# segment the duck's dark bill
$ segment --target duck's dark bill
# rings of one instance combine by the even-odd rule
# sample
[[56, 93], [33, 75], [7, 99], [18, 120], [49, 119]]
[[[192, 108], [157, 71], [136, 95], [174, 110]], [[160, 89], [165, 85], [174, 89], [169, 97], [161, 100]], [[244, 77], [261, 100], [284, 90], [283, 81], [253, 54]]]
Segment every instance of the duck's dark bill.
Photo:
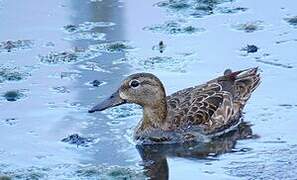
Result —
[[108, 108], [113, 107], [126, 103], [126, 101], [120, 98], [119, 93], [118, 91], [116, 92], [99, 104], [95, 106], [90, 110], [87, 112], [92, 113], [98, 111], [102, 111]]

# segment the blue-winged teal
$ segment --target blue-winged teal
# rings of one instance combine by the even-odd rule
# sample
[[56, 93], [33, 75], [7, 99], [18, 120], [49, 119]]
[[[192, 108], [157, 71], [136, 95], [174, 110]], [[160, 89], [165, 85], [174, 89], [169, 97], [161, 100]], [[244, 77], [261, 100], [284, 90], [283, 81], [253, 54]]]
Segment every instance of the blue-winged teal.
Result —
[[252, 68], [234, 72], [229, 69], [224, 72], [224, 75], [209, 81], [201, 85], [181, 90], [167, 97], [163, 85], [157, 77], [149, 73], [139, 73], [128, 76], [122, 83], [118, 90], [110, 97], [99, 104], [92, 108], [89, 112], [102, 111], [108, 108], [120, 105], [126, 103], [135, 103], [143, 107], [143, 117], [136, 128], [134, 136], [136, 140], [142, 143], [178, 143], [188, 141], [205, 141], [211, 139], [212, 137], [221, 135], [231, 130], [241, 122], [241, 118], [242, 110], [252, 93], [260, 83], [260, 76], [258, 73], [258, 68]]

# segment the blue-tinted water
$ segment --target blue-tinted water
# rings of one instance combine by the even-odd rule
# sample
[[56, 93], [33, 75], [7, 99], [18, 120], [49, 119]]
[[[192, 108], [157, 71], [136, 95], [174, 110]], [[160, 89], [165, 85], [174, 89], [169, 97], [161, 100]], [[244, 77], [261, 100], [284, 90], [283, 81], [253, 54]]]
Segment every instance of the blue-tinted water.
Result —
[[[29, 1], [0, 0], [0, 138], [0, 174], [21, 179], [144, 179], [148, 176], [168, 179], [296, 179], [297, 156], [296, 125], [295, 113], [297, 109], [296, 84], [297, 10], [296, 1], [243, 0], [155, 1], [71, 0]], [[222, 73], [226, 68], [241, 69], [258, 65], [262, 71], [262, 83], [253, 95], [245, 109], [244, 120], [249, 123], [231, 134], [210, 144], [178, 146], [150, 147], [136, 147], [132, 139], [133, 129], [141, 116], [141, 110], [138, 106], [126, 105], [95, 114], [88, 114], [87, 110], [115, 90], [124, 77], [135, 72], [145, 71], [155, 73], [164, 83], [168, 94], [184, 88], [202, 83]], [[249, 44], [258, 47], [257, 52], [249, 52], [245, 49]], [[76, 137], [75, 141], [66, 141], [72, 135]], [[160, 40], [165, 45], [159, 49]]]

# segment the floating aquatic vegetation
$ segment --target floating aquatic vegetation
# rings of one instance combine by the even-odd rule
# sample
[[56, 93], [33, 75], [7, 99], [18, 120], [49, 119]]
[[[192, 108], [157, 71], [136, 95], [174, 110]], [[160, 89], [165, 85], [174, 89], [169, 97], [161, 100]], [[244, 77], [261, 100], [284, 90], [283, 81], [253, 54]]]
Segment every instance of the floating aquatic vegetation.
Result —
[[248, 10], [248, 8], [240, 7], [217, 7], [219, 8], [215, 9], [221, 13], [226, 14], [232, 14], [240, 12], [244, 12]]
[[157, 24], [152, 26], [146, 27], [144, 27], [144, 30], [148, 30], [153, 32], [169, 34], [173, 35], [182, 34], [193, 34], [198, 32], [202, 32], [206, 30], [203, 28], [199, 28], [189, 25], [181, 24], [180, 22], [174, 21], [166, 21], [165, 23], [161, 24]]
[[61, 72], [59, 77], [62, 79], [65, 79], [74, 80], [78, 79], [82, 77], [82, 74], [80, 72], [72, 71], [70, 72]]
[[233, 25], [233, 29], [234, 28], [238, 30], [243, 31], [247, 33], [251, 33], [256, 31], [261, 30], [265, 27], [263, 27], [263, 22], [261, 21], [251, 21], [253, 22], [249, 22], [241, 24]]
[[293, 16], [293, 17], [284, 18], [284, 20], [292, 26], [296, 28], [297, 28], [297, 16]]
[[70, 93], [70, 91], [67, 87], [63, 86], [56, 86], [58, 87], [54, 87], [51, 89], [57, 93], [64, 93], [62, 94], [66, 93]]
[[99, 63], [95, 62], [87, 62], [79, 66], [80, 68], [93, 71], [103, 72], [110, 73], [110, 71], [106, 70], [101, 67]]
[[133, 104], [126, 104], [124, 105], [119, 106], [109, 109], [108, 109], [103, 113], [106, 113], [109, 118], [112, 119], [122, 119], [127, 118], [132, 116], [141, 115], [141, 107], [137, 105]]
[[22, 90], [11, 90], [6, 92], [2, 94], [2, 98], [0, 99], [3, 99], [7, 101], [14, 102], [12, 101], [16, 101], [25, 97], [27, 96], [24, 93], [28, 91], [24, 89]]
[[139, 58], [131, 57], [127, 58], [126, 62], [137, 69], [146, 70], [164, 70], [172, 72], [178, 72], [185, 73], [187, 68], [186, 68], [188, 64], [192, 62], [194, 60], [190, 57], [178, 56], [179, 57], [160, 56], [156, 56], [154, 57], [143, 58]]
[[31, 49], [33, 45], [33, 41], [29, 40], [19, 40], [15, 41], [7, 40], [9, 41], [0, 42], [0, 53], [3, 52], [10, 52], [22, 49]]
[[51, 64], [66, 63], [73, 63], [78, 61], [78, 56], [73, 52], [51, 52], [47, 55], [43, 56], [39, 56], [40, 61], [43, 63]]
[[71, 25], [73, 24], [66, 25], [64, 26], [64, 30], [69, 33], [82, 32], [91, 30], [98, 27], [110, 27], [115, 25], [115, 23], [111, 22], [84, 22], [84, 23], [77, 25]]
[[275, 62], [269, 61], [259, 59], [256, 61], [264, 64], [272, 65], [273, 66], [285, 68], [289, 69], [293, 68], [293, 66], [289, 64], [284, 64], [276, 62], [278, 61], [279, 60], [274, 60]]
[[48, 168], [37, 168], [39, 167], [33, 168], [32, 167], [30, 168], [14, 170], [10, 169], [4, 170], [5, 169], [0, 169], [0, 173], [3, 174], [5, 174], [6, 177], [8, 177], [10, 178], [6, 180], [17, 179], [24, 179], [28, 180], [35, 179], [33, 180], [43, 179], [47, 177], [46, 173], [47, 169]]
[[62, 139], [61, 141], [67, 143], [79, 146], [87, 147], [94, 143], [95, 143], [96, 139], [95, 138], [87, 137], [83, 137], [78, 134], [73, 134], [67, 137]]
[[11, 177], [7, 176], [2, 176], [1, 174], [0, 179], [1, 180], [12, 180]]
[[187, 1], [182, 0], [184, 1], [170, 0], [172, 1], [162, 1], [155, 4], [156, 6], [161, 7], [167, 7], [171, 9], [180, 10], [190, 8], [190, 4], [187, 3]]
[[129, 45], [127, 41], [114, 41], [116, 42], [104, 43], [100, 44], [92, 45], [89, 47], [91, 50], [105, 52], [115, 53], [116, 52], [122, 52], [127, 51], [132, 49], [134, 48], [130, 45]]
[[118, 166], [96, 165], [87, 165], [65, 164], [58, 164], [53, 166], [39, 167], [34, 166], [30, 167], [22, 168], [18, 168], [0, 164], [1, 168], [0, 169], [0, 174], [7, 177], [11, 177], [11, 179], [24, 179], [28, 180], [47, 179], [72, 179], [89, 180], [89, 179], [93, 180], [97, 179], [108, 180], [134, 180], [147, 179], [144, 174], [142, 169], [138, 168], [126, 166]]
[[[155, 4], [157, 6], [162, 8], [166, 8], [170, 14], [175, 15], [179, 15], [187, 17], [192, 16], [190, 17], [199, 18], [216, 13], [221, 11], [216, 11], [217, 6], [225, 2], [232, 2], [232, 0], [198, 0], [200, 1], [194, 0], [165, 0], [167, 1], [162, 1]], [[236, 9], [234, 9], [233, 12], [236, 12]], [[239, 12], [242, 9], [238, 9]], [[224, 13], [227, 11], [223, 12], [225, 11], [221, 12]]]
[[110, 27], [115, 25], [115, 23], [111, 22], [85, 22], [83, 23], [78, 25], [82, 31], [85, 31], [90, 30], [97, 27]]
[[122, 179], [137, 180], [142, 179], [146, 179], [146, 178], [143, 173], [142, 170], [137, 170], [134, 168], [125, 167], [115, 166], [85, 166], [87, 167], [82, 167], [78, 170], [77, 170], [75, 174], [77, 176], [81, 178], [83, 177], [97, 179], [118, 179], [118, 180]]
[[242, 48], [241, 51], [244, 51], [248, 53], [253, 53], [257, 52], [259, 48], [255, 45], [247, 45], [247, 46]]
[[19, 81], [25, 79], [29, 76], [30, 76], [30, 73], [25, 71], [28, 71], [28, 68], [21, 68], [11, 65], [6, 65], [0, 64], [0, 83], [2, 83], [6, 81]]
[[101, 40], [101, 41], [105, 40], [105, 35], [104, 33], [94, 32], [77, 32], [79, 33], [75, 33], [70, 35], [64, 38], [67, 40]]
[[70, 51], [56, 52], [50, 52], [49, 54], [42, 56], [43, 55], [39, 55], [39, 58], [42, 63], [49, 64], [64, 64], [62, 63], [71, 64], [76, 63], [80, 61], [91, 59], [96, 57], [102, 54], [97, 51], [93, 51], [88, 49], [80, 49], [76, 48], [76, 49]]
[[77, 25], [68, 25], [64, 26], [64, 30], [72, 35], [70, 35], [64, 38], [67, 40], [85, 40], [83, 39], [92, 40], [101, 40], [101, 41], [105, 40], [105, 33], [94, 32], [90, 32], [90, 30], [91, 30], [98, 27], [107, 27], [114, 26], [115, 24], [111, 22], [87, 22]]

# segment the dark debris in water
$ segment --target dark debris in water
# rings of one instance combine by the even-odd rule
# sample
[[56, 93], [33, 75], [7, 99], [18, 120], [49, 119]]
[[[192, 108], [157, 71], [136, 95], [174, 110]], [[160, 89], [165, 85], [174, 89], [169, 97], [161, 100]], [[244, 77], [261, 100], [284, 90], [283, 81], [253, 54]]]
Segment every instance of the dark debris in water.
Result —
[[13, 102], [14, 101], [21, 100], [19, 99], [23, 98], [27, 96], [22, 92], [25, 90], [11, 90], [9, 91], [8, 91], [4, 93], [3, 92], [2, 98], [6, 100], [7, 101]]
[[91, 50], [105, 52], [115, 53], [116, 52], [122, 52], [127, 51], [133, 49], [133, 47], [132, 46], [127, 43], [129, 42], [123, 41], [114, 41], [116, 42], [104, 43], [95, 45], [91, 45], [90, 48]]
[[297, 16], [292, 17], [284, 18], [285, 22], [286, 21], [291, 25], [296, 28], [297, 28]]
[[297, 106], [297, 104], [293, 105], [295, 104], [279, 104], [280, 107], [285, 107], [283, 108], [289, 109], [296, 108]]
[[16, 124], [17, 122], [17, 118], [7, 118], [4, 120], [6, 124], [11, 125], [11, 126]]
[[253, 22], [249, 22], [241, 24], [234, 25], [233, 27], [238, 30], [243, 31], [247, 33], [251, 33], [256, 31], [264, 29], [263, 28], [263, 24], [262, 26], [263, 22], [261, 21], [251, 21]]
[[151, 48], [154, 50], [156, 50], [160, 52], [161, 53], [163, 53], [166, 47], [166, 46], [163, 41], [161, 41], [157, 44], [159, 45], [155, 45]]
[[291, 39], [279, 40], [274, 43], [278, 44], [281, 44], [289, 42], [297, 42], [297, 39], [293, 39], [295, 38]]
[[191, 25], [186, 25], [176, 21], [166, 21], [165, 23], [161, 24], [157, 24], [152, 26], [146, 27], [144, 27], [144, 30], [148, 30], [153, 32], [169, 34], [173, 35], [182, 34], [193, 34], [198, 32], [202, 32], [206, 30], [203, 28], [198, 28]]
[[61, 141], [67, 143], [79, 146], [87, 147], [92, 143], [94, 143], [94, 140], [96, 139], [88, 137], [86, 138], [87, 137], [83, 137], [78, 134], [73, 134], [67, 137], [62, 139]]
[[98, 87], [104, 83], [103, 81], [95, 80], [94, 80], [90, 82], [91, 85], [95, 87]]
[[9, 41], [0, 42], [0, 52], [10, 52], [22, 49], [31, 49], [33, 45], [33, 41], [29, 40], [18, 40], [14, 41], [8, 40]]
[[31, 75], [29, 74], [31, 73], [25, 71], [18, 67], [10, 65], [1, 65], [0, 63], [0, 83], [2, 83], [6, 81], [19, 81], [24, 79]]
[[78, 26], [77, 25], [69, 24], [70, 25], [66, 25], [63, 27], [65, 31], [66, 31], [70, 33], [78, 31]]
[[241, 51], [244, 51], [248, 53], [256, 53], [257, 52], [259, 48], [255, 45], [247, 45], [247, 46], [242, 48]]

